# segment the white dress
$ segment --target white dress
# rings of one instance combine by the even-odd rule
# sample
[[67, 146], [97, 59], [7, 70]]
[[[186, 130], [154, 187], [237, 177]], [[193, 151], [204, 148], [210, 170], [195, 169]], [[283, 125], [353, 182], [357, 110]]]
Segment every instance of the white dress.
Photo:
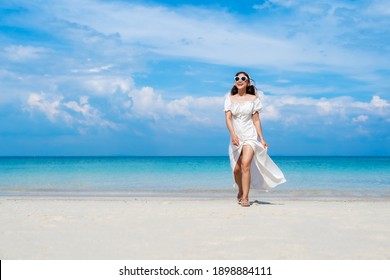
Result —
[[254, 151], [254, 156], [251, 165], [251, 188], [267, 190], [271, 189], [282, 183], [287, 182], [282, 172], [267, 154], [267, 150], [258, 140], [257, 132], [252, 120], [252, 115], [256, 112], [260, 112], [262, 108], [262, 104], [258, 95], [254, 101], [232, 102], [229, 94], [226, 98], [224, 108], [225, 112], [231, 111], [234, 130], [239, 139], [239, 147], [230, 142], [229, 151], [230, 164], [233, 172], [244, 145], [250, 145]]

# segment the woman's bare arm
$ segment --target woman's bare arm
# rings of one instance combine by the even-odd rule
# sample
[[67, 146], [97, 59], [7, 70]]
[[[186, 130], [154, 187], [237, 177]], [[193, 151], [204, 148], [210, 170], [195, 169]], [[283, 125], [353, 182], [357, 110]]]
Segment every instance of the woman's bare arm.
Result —
[[239, 145], [239, 141], [238, 137], [235, 132], [234, 129], [232, 121], [232, 115], [231, 111], [226, 111], [225, 113], [226, 121], [226, 125], [229, 131], [231, 138], [233, 144], [237, 146]]
[[253, 122], [255, 126], [258, 137], [259, 137], [260, 141], [266, 149], [268, 146], [268, 145], [265, 141], [262, 130], [261, 122], [260, 117], [258, 112], [255, 112], [252, 117]]

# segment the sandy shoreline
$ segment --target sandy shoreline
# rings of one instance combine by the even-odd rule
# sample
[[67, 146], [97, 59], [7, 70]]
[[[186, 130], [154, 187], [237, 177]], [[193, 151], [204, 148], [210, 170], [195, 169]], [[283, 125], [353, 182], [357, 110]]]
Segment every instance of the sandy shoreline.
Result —
[[208, 259], [258, 259], [281, 260], [296, 259], [300, 260], [333, 259], [369, 260], [390, 259], [390, 200], [361, 199], [357, 200], [333, 199], [291, 199], [269, 198], [262, 200], [252, 200], [252, 206], [248, 208], [239, 207], [231, 198], [137, 197], [116, 198], [92, 197], [0, 197], [0, 258], [4, 260], [21, 259], [143, 259], [147, 260], [160, 259], [180, 259], [185, 260]]

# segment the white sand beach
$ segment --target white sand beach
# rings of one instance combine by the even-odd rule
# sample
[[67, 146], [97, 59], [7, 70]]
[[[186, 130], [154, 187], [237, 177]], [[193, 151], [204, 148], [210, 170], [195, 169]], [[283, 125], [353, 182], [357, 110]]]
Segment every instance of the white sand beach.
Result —
[[263, 201], [252, 200], [252, 206], [248, 208], [241, 207], [232, 199], [148, 197], [104, 198], [89, 197], [85, 198], [53, 197], [0, 197], [0, 258], [4, 260], [25, 259], [72, 259], [76, 260], [89, 259], [93, 260], [122, 259], [179, 259], [186, 260], [207, 259], [221, 259], [318, 260], [361, 260], [390, 260], [390, 201], [383, 199], [378, 200], [306, 199], [292, 199], [270, 198]]

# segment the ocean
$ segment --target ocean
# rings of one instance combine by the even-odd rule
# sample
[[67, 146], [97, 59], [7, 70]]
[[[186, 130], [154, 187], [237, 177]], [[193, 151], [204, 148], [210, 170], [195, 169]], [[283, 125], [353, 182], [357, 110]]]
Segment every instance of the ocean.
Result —
[[[0, 157], [0, 196], [7, 196], [129, 196], [145, 195], [212, 196], [231, 196], [235, 191], [228, 157], [221, 157]], [[390, 157], [289, 157], [275, 156], [271, 157], [285, 175], [287, 182], [266, 193], [259, 194], [257, 190], [252, 190], [251, 195], [268, 195], [282, 197], [330, 197], [385, 198], [390, 197]]]

